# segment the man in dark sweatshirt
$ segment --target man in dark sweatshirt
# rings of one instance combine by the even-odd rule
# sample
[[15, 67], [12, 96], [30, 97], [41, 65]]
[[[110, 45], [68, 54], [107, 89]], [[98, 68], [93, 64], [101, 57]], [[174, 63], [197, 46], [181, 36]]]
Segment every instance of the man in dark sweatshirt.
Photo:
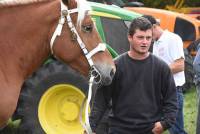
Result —
[[94, 101], [91, 111], [90, 118], [90, 122], [93, 132], [96, 133], [96, 129], [100, 121], [109, 105], [110, 102], [112, 102], [112, 114], [110, 114], [108, 119], [109, 125], [109, 134], [161, 134], [165, 130], [169, 128], [174, 124], [177, 110], [177, 96], [173, 76], [167, 64], [163, 61], [157, 57], [153, 55], [148, 51], [152, 40], [152, 25], [146, 18], [140, 17], [133, 20], [129, 28], [128, 34], [128, 38], [130, 45], [130, 50], [116, 58], [115, 62], [117, 70], [114, 78], [111, 85], [102, 87], [97, 90]]

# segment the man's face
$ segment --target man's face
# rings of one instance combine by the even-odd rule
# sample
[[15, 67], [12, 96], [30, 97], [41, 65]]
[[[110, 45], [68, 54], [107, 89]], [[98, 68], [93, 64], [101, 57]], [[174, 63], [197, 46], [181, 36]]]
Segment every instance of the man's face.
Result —
[[157, 41], [159, 36], [158, 34], [160, 33], [157, 31], [157, 25], [155, 24], [153, 24], [152, 30], [153, 36], [152, 37], [153, 41]]
[[128, 39], [130, 43], [130, 50], [135, 52], [136, 53], [141, 55], [144, 54], [148, 53], [149, 48], [151, 44], [152, 38], [152, 29], [149, 29], [145, 31], [140, 31], [142, 30], [137, 29], [133, 35], [129, 35], [128, 38]]

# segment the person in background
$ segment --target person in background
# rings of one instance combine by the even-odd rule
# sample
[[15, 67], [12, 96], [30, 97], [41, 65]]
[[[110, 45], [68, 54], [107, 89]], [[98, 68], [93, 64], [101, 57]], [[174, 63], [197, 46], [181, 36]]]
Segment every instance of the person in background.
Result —
[[153, 38], [154, 42], [153, 47], [153, 54], [157, 56], [166, 62], [169, 66], [173, 74], [174, 80], [175, 80], [178, 102], [178, 111], [176, 119], [176, 123], [169, 129], [170, 134], [186, 134], [184, 127], [183, 107], [183, 99], [184, 101], [183, 92], [183, 86], [185, 82], [184, 65], [184, 57], [183, 42], [180, 36], [167, 30], [163, 30], [160, 26], [159, 22], [152, 16], [150, 15], [144, 15], [142, 16], [146, 18], [152, 23], [153, 27]]
[[105, 112], [108, 108], [110, 101], [112, 104], [111, 111], [112, 111], [108, 118], [109, 126], [108, 134], [161, 134], [167, 129], [171, 127], [175, 122], [176, 115], [177, 109], [177, 97], [175, 83], [171, 71], [169, 67], [164, 61], [153, 55], [149, 52], [149, 48], [152, 40], [152, 25], [146, 18], [142, 17], [138, 17], [132, 21], [128, 31], [128, 38], [130, 45], [129, 51], [124, 53], [115, 59], [116, 69], [117, 69], [113, 80], [111, 84], [107, 86], [102, 87], [97, 90], [91, 110], [90, 117], [90, 124], [93, 131], [95, 133], [99, 123]]
[[[196, 55], [193, 63], [193, 67], [195, 72], [195, 81], [197, 93], [197, 97], [198, 101], [197, 100], [198, 108], [197, 119], [196, 130], [196, 134], [200, 134], [200, 101], [199, 103], [200, 99], [200, 50], [198, 47], [198, 50], [197, 55]], [[200, 46], [200, 42], [198, 46], [199, 48]]]

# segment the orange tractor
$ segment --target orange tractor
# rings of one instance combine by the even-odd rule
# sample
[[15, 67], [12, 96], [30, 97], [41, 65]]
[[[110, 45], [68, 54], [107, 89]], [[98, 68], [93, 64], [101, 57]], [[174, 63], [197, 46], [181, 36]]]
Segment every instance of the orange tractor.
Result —
[[194, 18], [199, 19], [200, 19], [200, 6], [198, 7], [185, 7], [184, 4], [186, 3], [185, 0], [176, 0], [175, 4], [173, 5], [167, 5], [166, 8], [168, 10], [177, 12], [186, 14]]

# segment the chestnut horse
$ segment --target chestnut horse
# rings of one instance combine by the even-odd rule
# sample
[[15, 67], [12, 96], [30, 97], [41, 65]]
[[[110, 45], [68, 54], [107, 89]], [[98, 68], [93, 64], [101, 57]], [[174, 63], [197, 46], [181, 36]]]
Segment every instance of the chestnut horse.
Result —
[[89, 14], [90, 7], [88, 6], [86, 1], [82, 0], [38, 0], [1, 0], [0, 3], [0, 79], [1, 83], [0, 92], [0, 128], [3, 127], [15, 111], [21, 88], [22, 85], [26, 78], [39, 68], [44, 61], [52, 54], [58, 59], [63, 61], [87, 77], [90, 69], [92, 69], [92, 74], [96, 76], [96, 80], [101, 82], [103, 84], [109, 84], [111, 81], [115, 71], [115, 67], [111, 56], [102, 42], [98, 34]]

